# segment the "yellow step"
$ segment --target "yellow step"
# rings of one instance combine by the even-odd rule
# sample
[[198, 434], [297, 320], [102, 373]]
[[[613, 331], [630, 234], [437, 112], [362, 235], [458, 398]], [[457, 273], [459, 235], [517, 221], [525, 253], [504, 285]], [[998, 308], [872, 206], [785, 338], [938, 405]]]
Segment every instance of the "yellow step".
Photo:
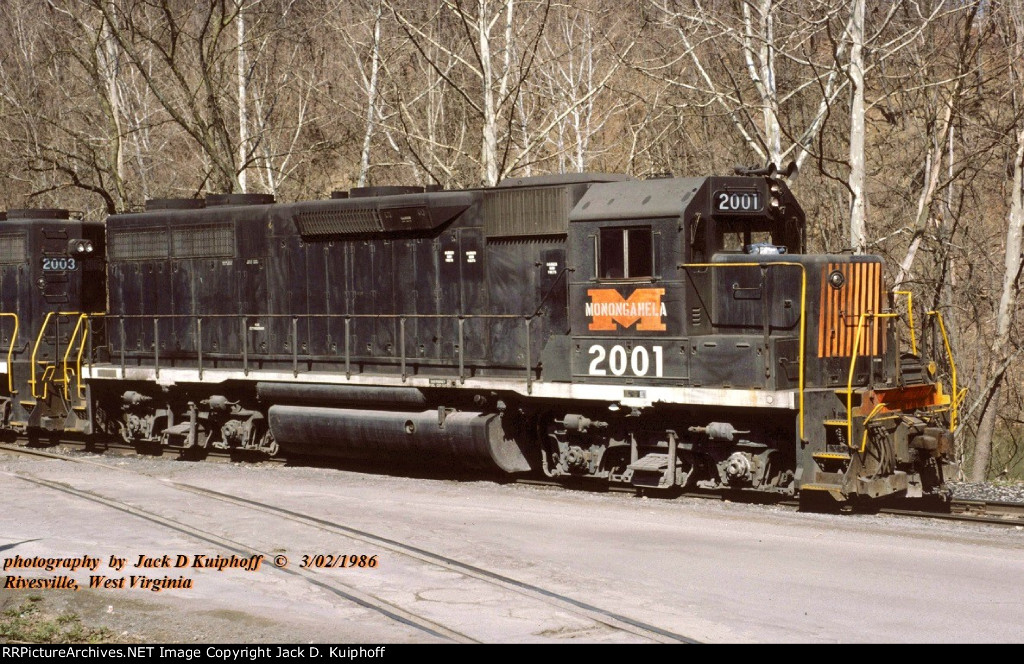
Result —
[[812, 457], [816, 459], [843, 460], [848, 460], [852, 457], [850, 455], [845, 453], [840, 453], [825, 452], [821, 453], [813, 453]]

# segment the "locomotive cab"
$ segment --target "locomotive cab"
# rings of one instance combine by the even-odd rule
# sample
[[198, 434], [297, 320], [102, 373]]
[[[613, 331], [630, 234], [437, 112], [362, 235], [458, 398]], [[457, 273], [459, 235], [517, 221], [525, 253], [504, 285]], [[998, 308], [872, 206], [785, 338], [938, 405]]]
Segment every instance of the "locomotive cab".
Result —
[[574, 418], [556, 418], [548, 428], [546, 469], [550, 475], [595, 475], [653, 489], [680, 486], [774, 492], [825, 491], [841, 499], [905, 492], [915, 495], [942, 482], [952, 453], [948, 414], [951, 404], [940, 385], [924, 384], [907, 389], [901, 376], [879, 256], [805, 255], [804, 214], [782, 180], [769, 176], [655, 180], [594, 185], [570, 214], [569, 263], [576, 267], [569, 285], [571, 377], [606, 405], [579, 414], [588, 424], [585, 431], [565, 425]]
[[[803, 213], [782, 182], [759, 176], [654, 180], [594, 185], [570, 214], [569, 263], [576, 267], [569, 285], [572, 381], [593, 386], [588, 392], [609, 401], [607, 417], [596, 411], [583, 414], [606, 425], [596, 431], [572, 431], [557, 419], [549, 428], [548, 471], [553, 474], [591, 473], [643, 487], [662, 488], [691, 485], [792, 491], [796, 455], [795, 422], [790, 407], [797, 378], [785, 369], [799, 365], [799, 267], [790, 256], [802, 250]], [[774, 302], [789, 304], [776, 310]]]

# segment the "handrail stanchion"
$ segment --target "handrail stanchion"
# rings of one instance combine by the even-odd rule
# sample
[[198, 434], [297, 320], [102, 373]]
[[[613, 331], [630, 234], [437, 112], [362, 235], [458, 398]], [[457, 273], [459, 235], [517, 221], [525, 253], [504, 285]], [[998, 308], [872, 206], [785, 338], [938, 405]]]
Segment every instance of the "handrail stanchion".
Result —
[[249, 373], [248, 362], [248, 334], [246, 317], [244, 316], [240, 316], [241, 337], [242, 341], [243, 373], [246, 377]]
[[119, 315], [120, 338], [121, 344], [120, 342], [121, 375], [122, 379], [125, 378], [126, 364], [126, 337], [124, 315]]
[[[876, 319], [874, 325], [878, 326], [878, 319], [897, 317], [896, 313], [876, 313], [865, 311], [859, 315], [858, 323], [852, 352], [846, 392], [847, 400], [847, 446], [854, 449], [854, 443], [852, 435], [853, 424], [852, 401], [853, 382], [856, 362], [858, 358], [862, 331], [865, 319], [869, 317]], [[881, 408], [883, 404], [879, 404], [864, 420], [865, 425]], [[859, 453], [863, 453], [866, 448], [866, 429], [860, 445]], [[868, 380], [869, 387], [873, 380], [873, 368], [869, 363]], [[870, 357], [875, 357], [875, 352], [870, 352]], [[868, 342], [868, 346], [872, 345]]]
[[36, 377], [37, 357], [38, 350], [44, 336], [51, 317], [56, 313], [51, 311], [47, 313], [38, 335], [37, 336], [30, 359], [30, 376], [29, 383], [31, 388], [32, 398], [40, 398], [37, 390], [37, 381]]
[[527, 390], [528, 395], [532, 394], [532, 385], [533, 381], [532, 370], [531, 345], [531, 329], [532, 317], [525, 317], [525, 335], [526, 333], [525, 346], [526, 378]]
[[350, 328], [351, 318], [347, 315], [344, 322], [344, 349], [345, 371], [346, 379], [351, 379], [350, 350], [350, 338], [351, 332]]
[[894, 294], [899, 295], [906, 295], [907, 299], [908, 324], [911, 338], [912, 352], [916, 357], [917, 354], [916, 335], [913, 318], [912, 299], [912, 291], [893, 291]]
[[91, 325], [91, 319], [85, 316], [87, 323], [86, 328], [83, 332], [83, 337], [82, 341], [79, 345], [79, 350], [76, 361], [76, 398], [81, 399], [83, 396], [83, 391], [81, 375], [82, 356], [86, 346], [85, 343], [88, 338], [91, 345], [91, 338], [89, 332]]
[[405, 334], [406, 320], [404, 316], [399, 318], [400, 341], [399, 346], [401, 355], [400, 362], [401, 368], [402, 382], [406, 382], [408, 377], [406, 366], [406, 338]]
[[298, 320], [297, 316], [292, 316], [292, 350], [293, 372], [294, 377], [298, 377], [298, 339], [297, 335], [298, 329]]
[[160, 345], [159, 338], [159, 316], [154, 316], [153, 326], [154, 339], [153, 343], [154, 347], [155, 378], [159, 378], [160, 373], [159, 352]]
[[935, 316], [938, 321], [946, 352], [950, 367], [951, 386], [950, 407], [950, 425], [949, 430], [955, 433], [958, 414], [958, 407], [959, 397], [957, 383], [957, 371], [950, 344], [941, 312], [936, 310], [927, 312], [929, 316]]
[[93, 333], [93, 319], [91, 316], [87, 322], [88, 345], [87, 348], [87, 360], [90, 373], [92, 372], [94, 363]]
[[[74, 343], [77, 338], [83, 322], [88, 318], [87, 314], [81, 313], [70, 337], [69, 336], [67, 347], [62, 358], [62, 369], [61, 377], [63, 385], [63, 391], [66, 399], [70, 399], [70, 389], [68, 371], [69, 357], [74, 347]], [[84, 337], [83, 337], [77, 357], [75, 372], [79, 376], [78, 383], [80, 386], [80, 367], [82, 344], [84, 344]], [[57, 361], [56, 355], [53, 361]]]
[[198, 374], [199, 380], [203, 380], [203, 365], [202, 342], [202, 320], [200, 316], [196, 316], [196, 341], [198, 365]]
[[459, 377], [460, 383], [465, 384], [464, 359], [464, 325], [465, 321], [461, 314], [457, 319], [458, 335], [458, 355]]
[[868, 313], [867, 311], [860, 313], [851, 356], [850, 368], [848, 374], [848, 381], [846, 393], [847, 401], [846, 405], [847, 419], [847, 445], [852, 448], [853, 444], [852, 430], [853, 426], [852, 401], [852, 388], [855, 372], [856, 360], [858, 359], [861, 336], [864, 320]]

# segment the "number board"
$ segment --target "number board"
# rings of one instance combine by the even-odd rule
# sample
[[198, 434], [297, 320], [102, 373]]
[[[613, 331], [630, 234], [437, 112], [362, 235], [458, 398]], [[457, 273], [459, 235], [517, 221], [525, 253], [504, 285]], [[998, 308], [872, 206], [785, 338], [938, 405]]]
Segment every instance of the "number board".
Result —
[[72, 257], [44, 257], [42, 260], [42, 268], [44, 272], [63, 271], [72, 271], [77, 269], [79, 265], [79, 261]]
[[678, 380], [686, 377], [685, 354], [681, 354], [679, 343], [670, 341], [662, 342], [631, 340], [625, 343], [604, 339], [586, 339], [575, 359], [573, 374], [579, 377], [597, 378], [608, 380], [625, 379], [629, 380], [644, 379], [671, 379]]
[[725, 191], [716, 191], [713, 196], [714, 211], [731, 214], [740, 213], [757, 213], [763, 211], [763, 197], [760, 191], [751, 189], [747, 190], [738, 189]]

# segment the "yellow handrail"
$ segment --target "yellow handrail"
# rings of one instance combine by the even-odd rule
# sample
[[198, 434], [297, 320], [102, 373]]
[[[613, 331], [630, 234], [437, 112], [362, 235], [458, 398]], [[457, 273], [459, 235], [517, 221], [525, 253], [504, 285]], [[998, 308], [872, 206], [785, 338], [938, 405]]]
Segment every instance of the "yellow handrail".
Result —
[[958, 405], [959, 397], [957, 389], [957, 372], [955, 363], [941, 313], [938, 311], [927, 311], [928, 316], [936, 316], [938, 321], [951, 371], [951, 394], [950, 423], [949, 430], [955, 433], [958, 410]]
[[85, 349], [85, 344], [89, 331], [89, 327], [86, 327], [83, 333], [83, 337], [79, 349], [76, 360], [76, 392], [77, 398], [82, 398], [81, 372], [82, 356]]
[[806, 317], [807, 270], [805, 264], [789, 261], [774, 261], [762, 263], [755, 262], [741, 263], [714, 263], [682, 264], [677, 266], [684, 269], [699, 268], [743, 267], [769, 267], [773, 266], [798, 267], [802, 273], [800, 317], [798, 383], [799, 417], [799, 438], [804, 441], [804, 368]]
[[31, 373], [29, 382], [33, 398], [40, 398], [41, 395], [37, 393], [36, 366], [36, 361], [38, 350], [44, 336], [50, 320], [52, 316], [58, 313], [52, 311], [47, 313], [35, 342], [30, 360], [31, 364]]
[[894, 295], [907, 295], [907, 302], [908, 322], [910, 333], [912, 349], [912, 354], [917, 355], [916, 337], [913, 319], [912, 296], [912, 291], [893, 291]]
[[[863, 311], [859, 316], [851, 358], [849, 373], [848, 376], [846, 413], [847, 411], [847, 445], [853, 449], [853, 438], [852, 433], [853, 425], [852, 402], [853, 382], [863, 326], [866, 317], [870, 316], [874, 318], [892, 318], [898, 315], [894, 313], [874, 313], [867, 311]], [[861, 451], [863, 454], [866, 437], [862, 442]], [[876, 412], [872, 412], [868, 417], [869, 420]]]
[[884, 403], [879, 402], [871, 412], [864, 420], [864, 428], [859, 453], [863, 454], [866, 448], [868, 432], [867, 423], [878, 414], [884, 406]]
[[[101, 312], [92, 314], [75, 311], [68, 312], [52, 311], [47, 313], [36, 339], [31, 356], [31, 373], [29, 381], [33, 398], [47, 398], [48, 389], [47, 376], [45, 372], [41, 378], [37, 379], [37, 354], [47, 329], [53, 316], [77, 316], [78, 320], [72, 334], [69, 339], [63, 358], [62, 377], [64, 384], [64, 398], [70, 398], [70, 391], [68, 377], [68, 367], [70, 354], [83, 322], [88, 320], [91, 316], [95, 317], [105, 315]], [[75, 371], [78, 394], [81, 395], [81, 361], [88, 333], [88, 326], [83, 333], [76, 359]], [[40, 381], [45, 383], [41, 395], [37, 385]], [[9, 353], [9, 365], [14, 342]]]
[[14, 329], [12, 333], [11, 341], [7, 356], [7, 363], [8, 385], [9, 393], [13, 395], [15, 391], [13, 387], [13, 372], [12, 368], [13, 356], [19, 329], [19, 319], [17, 314], [13, 313], [0, 313], [0, 317], [12, 317], [14, 320]]
[[[44, 385], [44, 390], [40, 396], [38, 389], [37, 390], [39, 380], [36, 379], [37, 358], [38, 351], [50, 322], [51, 318], [55, 315], [60, 316], [78, 316], [80, 325], [82, 317], [88, 315], [84, 313], [76, 311], [67, 312], [55, 311], [51, 311], [47, 313], [41, 326], [34, 345], [31, 357], [31, 373], [29, 382], [31, 389], [33, 398], [46, 398], [47, 394]], [[68, 345], [69, 350], [73, 343], [74, 337], [77, 333], [78, 328], [76, 325], [75, 334], [71, 338]], [[65, 363], [64, 377], [66, 385], [66, 365], [68, 354], [66, 351], [64, 359]]]
[[[63, 359], [63, 367], [62, 371], [64, 387], [64, 394], [66, 399], [70, 398], [70, 393], [68, 377], [68, 360], [75, 341], [82, 326], [82, 322], [88, 319], [88, 315], [82, 312], [79, 317], [73, 332], [69, 339]], [[88, 331], [87, 327], [83, 335], [78, 355], [78, 362], [75, 373], [76, 373], [78, 390], [76, 393], [80, 395], [80, 362], [82, 350]]]

